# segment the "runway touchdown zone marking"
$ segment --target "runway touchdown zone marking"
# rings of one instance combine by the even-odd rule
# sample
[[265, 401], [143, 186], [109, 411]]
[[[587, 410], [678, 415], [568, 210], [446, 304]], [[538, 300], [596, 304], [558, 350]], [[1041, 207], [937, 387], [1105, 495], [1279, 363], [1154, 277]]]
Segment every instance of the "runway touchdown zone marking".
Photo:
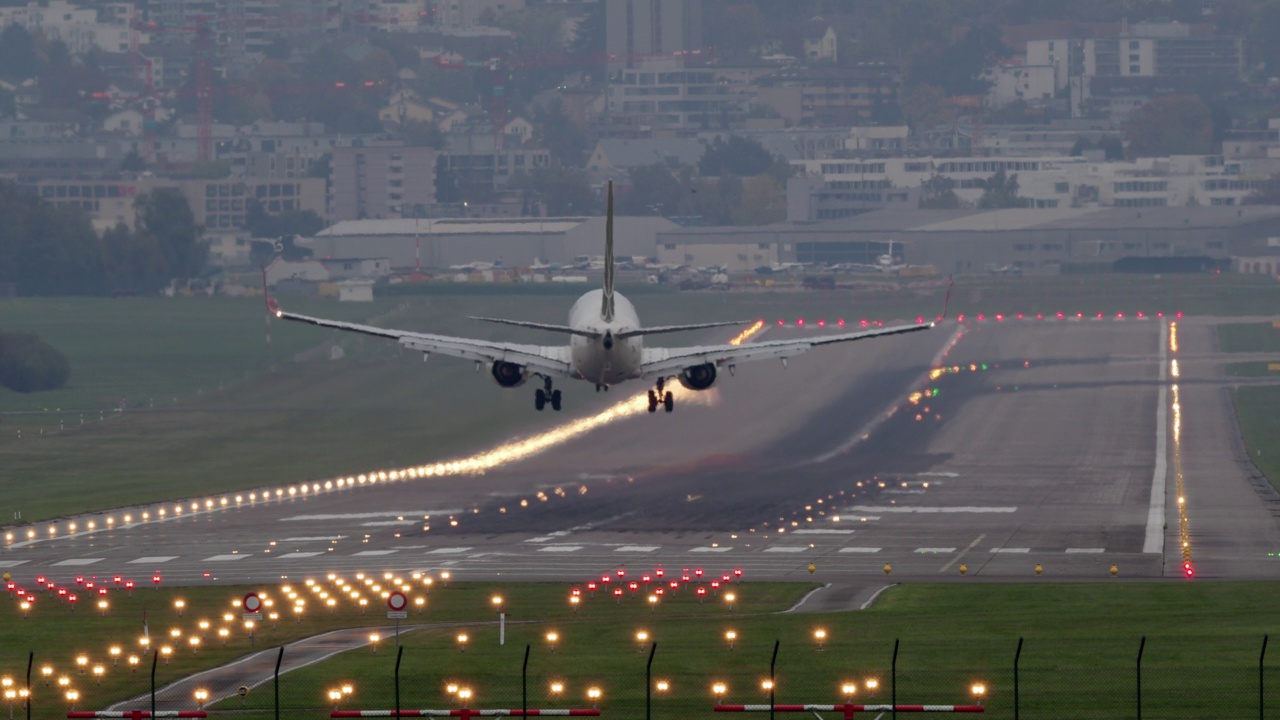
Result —
[[154, 556], [150, 557], [141, 557], [127, 562], [126, 564], [158, 564], [168, 562], [177, 558], [179, 556]]
[[94, 564], [102, 561], [105, 558], [73, 558], [53, 563], [53, 566], [85, 566]]
[[16, 561], [0, 561], [0, 568], [14, 568], [27, 563], [30, 561], [24, 560], [18, 560]]
[[576, 552], [582, 550], [584, 546], [568, 545], [560, 545], [556, 546], [545, 546], [538, 549], [538, 552], [559, 553], [567, 553]]
[[240, 560], [250, 556], [247, 554], [221, 554], [205, 558], [200, 562], [224, 562]]
[[846, 547], [838, 550], [839, 553], [879, 553], [883, 548], [875, 547]]
[[447, 547], [445, 548], [438, 548], [427, 552], [426, 554], [433, 555], [439, 555], [462, 554], [473, 549], [470, 547]]
[[643, 553], [650, 553], [658, 550], [660, 546], [648, 546], [628, 545], [616, 548], [614, 552]]
[[383, 556], [396, 553], [398, 551], [393, 549], [394, 550], [369, 550], [353, 553], [353, 556]]
[[763, 552], [790, 553], [799, 553], [804, 552], [809, 549], [807, 546], [774, 546], [764, 549]]
[[320, 552], [293, 552], [277, 556], [277, 560], [298, 559], [302, 559], [314, 557], [324, 554]]
[[1064, 553], [1071, 554], [1101, 554], [1105, 553], [1105, 548], [1067, 548]]
[[690, 553], [720, 553], [727, 552], [733, 549], [732, 547], [694, 547], [689, 550]]

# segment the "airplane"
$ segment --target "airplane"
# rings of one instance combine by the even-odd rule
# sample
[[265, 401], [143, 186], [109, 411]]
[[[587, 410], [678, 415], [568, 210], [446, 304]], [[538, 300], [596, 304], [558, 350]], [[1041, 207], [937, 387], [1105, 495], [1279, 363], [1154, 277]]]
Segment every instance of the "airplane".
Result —
[[281, 319], [392, 339], [405, 348], [422, 352], [425, 361], [432, 352], [475, 361], [477, 373], [487, 364], [494, 380], [504, 388], [519, 387], [535, 375], [543, 379], [535, 394], [535, 410], [542, 411], [548, 403], [556, 412], [562, 408], [562, 392], [552, 386], [556, 377], [594, 382], [597, 392], [628, 380], [650, 378], [655, 384], [648, 392], [648, 411], [653, 414], [660, 404], [668, 414], [674, 410], [674, 397], [665, 384], [673, 378], [688, 390], [705, 391], [714, 385], [721, 367], [734, 374], [737, 364], [766, 359], [786, 360], [815, 347], [931, 329], [933, 321], [863, 330], [856, 332], [747, 343], [644, 348], [643, 341], [646, 336], [745, 324], [741, 321], [713, 322], [644, 327], [632, 303], [614, 288], [613, 194], [611, 181], [608, 186], [603, 287], [586, 292], [570, 308], [567, 326], [499, 318], [476, 317], [472, 319], [569, 335], [567, 345], [537, 345], [483, 340], [399, 330], [308, 316], [284, 311], [270, 294], [266, 294], [268, 311]]

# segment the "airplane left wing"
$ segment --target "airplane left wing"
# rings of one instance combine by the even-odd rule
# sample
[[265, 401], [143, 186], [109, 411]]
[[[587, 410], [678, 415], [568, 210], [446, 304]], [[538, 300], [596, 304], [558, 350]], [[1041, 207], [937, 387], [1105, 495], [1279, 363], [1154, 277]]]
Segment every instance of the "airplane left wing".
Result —
[[932, 328], [933, 322], [871, 329], [857, 332], [817, 336], [812, 338], [780, 340], [734, 345], [729, 344], [672, 348], [644, 348], [643, 353], [642, 375], [651, 376], [675, 373], [692, 366], [710, 363], [719, 366], [769, 359], [792, 357], [819, 346], [915, 332]]
[[278, 306], [272, 309], [275, 316], [282, 319], [363, 334], [394, 339], [404, 347], [426, 353], [434, 353], [483, 362], [503, 361], [520, 365], [531, 371], [561, 377], [570, 377], [570, 351], [568, 346], [542, 346], [516, 343], [496, 342], [383, 328], [355, 323], [317, 318], [279, 310]]

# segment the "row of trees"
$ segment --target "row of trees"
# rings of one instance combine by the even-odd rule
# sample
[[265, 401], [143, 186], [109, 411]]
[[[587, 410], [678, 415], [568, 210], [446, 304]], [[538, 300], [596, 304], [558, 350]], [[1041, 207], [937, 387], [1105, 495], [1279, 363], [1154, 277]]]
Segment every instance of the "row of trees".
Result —
[[208, 247], [201, 241], [202, 229], [197, 225], [184, 196], [176, 189], [164, 188], [139, 196], [135, 202], [137, 217], [133, 230], [122, 222], [99, 236], [85, 213], [79, 208], [55, 205], [37, 197], [32, 191], [12, 183], [0, 183], [0, 281], [16, 284], [24, 295], [56, 294], [91, 295], [123, 291], [150, 293], [158, 290], [174, 278], [197, 277], [205, 267]]
[[22, 393], [29, 393], [55, 389], [63, 386], [69, 379], [71, 370], [69, 360], [59, 351], [32, 333], [0, 333], [0, 386]]

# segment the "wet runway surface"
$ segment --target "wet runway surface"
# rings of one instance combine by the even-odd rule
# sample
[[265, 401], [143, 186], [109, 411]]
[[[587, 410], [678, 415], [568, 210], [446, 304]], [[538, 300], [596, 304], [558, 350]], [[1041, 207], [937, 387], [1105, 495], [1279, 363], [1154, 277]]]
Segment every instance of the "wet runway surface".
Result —
[[[53, 540], [37, 525], [37, 543], [18, 536], [0, 556], [0, 565], [19, 575], [124, 574], [146, 580], [154, 571], [177, 583], [264, 581], [330, 571], [451, 568], [456, 577], [579, 581], [622, 567], [721, 574], [740, 567], [750, 579], [816, 579], [839, 587], [813, 598], [814, 608], [854, 606], [885, 582], [1015, 580], [1041, 578], [1109, 581], [1113, 564], [1120, 579], [1152, 579], [1183, 574], [1184, 542], [1199, 577], [1278, 577], [1280, 560], [1265, 555], [1280, 549], [1280, 499], [1256, 478], [1239, 442], [1210, 324], [1183, 321], [1175, 330], [1177, 351], [1160, 320], [980, 323], [814, 351], [788, 362], [746, 365], [695, 401], [681, 397], [675, 413], [634, 416], [606, 425], [535, 457], [476, 476], [416, 478], [324, 490], [325, 477], [291, 496], [206, 498], [157, 523], [160, 506], [80, 517], [74, 534], [63, 520]], [[1169, 364], [1181, 353], [1196, 357], [1172, 377]], [[620, 400], [645, 388], [638, 385], [614, 388]], [[774, 328], [769, 339], [807, 331]]]

